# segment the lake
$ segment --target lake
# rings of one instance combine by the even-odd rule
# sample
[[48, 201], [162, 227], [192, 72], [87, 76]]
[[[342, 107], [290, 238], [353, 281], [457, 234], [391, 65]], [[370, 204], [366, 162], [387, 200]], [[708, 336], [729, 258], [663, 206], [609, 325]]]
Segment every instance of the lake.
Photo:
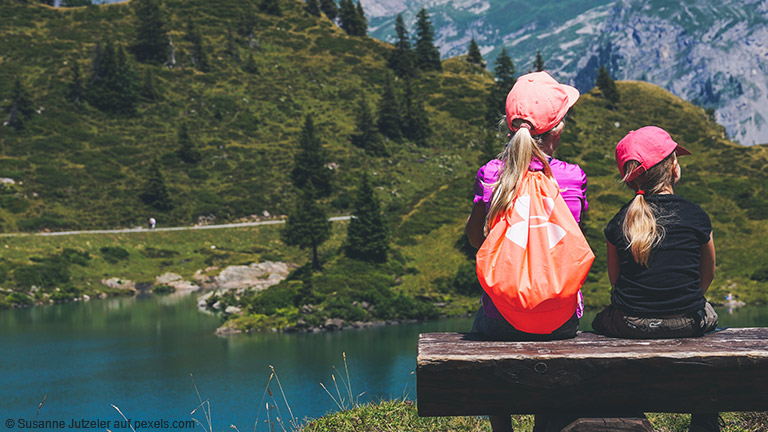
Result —
[[[346, 353], [352, 395], [362, 403], [383, 398], [415, 397], [416, 340], [419, 333], [435, 331], [468, 331], [471, 319], [455, 319], [317, 334], [263, 334], [217, 337], [213, 333], [220, 319], [197, 311], [194, 297], [146, 297], [113, 299], [15, 310], [0, 311], [0, 421], [34, 420], [40, 402], [46, 398], [36, 420], [62, 420], [68, 424], [73, 419], [110, 421], [112, 430], [130, 430], [113, 423], [122, 419], [112, 403], [129, 419], [168, 422], [190, 420], [192, 411], [200, 404], [191, 375], [203, 401], [209, 401], [213, 430], [253, 430], [257, 418], [261, 419], [256, 430], [267, 430], [265, 402], [274, 402], [265, 391], [273, 365], [289, 406], [274, 378], [270, 387], [279, 412], [273, 407], [268, 415], [273, 419], [277, 414], [285, 423], [292, 413], [296, 418], [317, 417], [338, 408], [337, 402], [348, 407], [350, 390], [345, 386], [347, 376], [342, 353]], [[730, 313], [719, 308], [721, 327], [768, 326], [768, 307], [745, 307]], [[209, 428], [204, 416], [199, 409], [194, 416]], [[586, 330], [592, 314], [582, 319], [582, 329]], [[321, 381], [334, 397], [321, 388]], [[331, 375], [337, 378], [338, 392]]]

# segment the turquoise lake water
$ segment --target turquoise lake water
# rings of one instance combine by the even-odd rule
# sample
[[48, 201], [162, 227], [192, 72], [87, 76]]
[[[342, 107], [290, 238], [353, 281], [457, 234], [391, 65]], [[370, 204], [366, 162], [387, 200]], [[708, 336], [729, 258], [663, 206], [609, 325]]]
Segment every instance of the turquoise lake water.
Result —
[[[195, 298], [149, 297], [95, 301], [0, 312], [0, 422], [34, 419], [41, 400], [45, 399], [36, 420], [62, 420], [68, 424], [73, 419], [110, 421], [112, 432], [129, 429], [114, 426], [121, 416], [111, 405], [117, 406], [126, 417], [136, 420], [183, 421], [194, 417], [190, 414], [199, 404], [190, 373], [203, 399], [209, 401], [214, 431], [233, 430], [252, 431], [257, 420], [261, 420], [255, 430], [267, 430], [265, 403], [273, 399], [262, 399], [270, 376], [269, 364], [274, 366], [293, 415], [297, 418], [318, 417], [338, 407], [320, 385], [321, 381], [338, 400], [340, 392], [347, 402], [349, 391], [342, 388], [346, 377], [342, 353], [346, 353], [352, 393], [362, 403], [382, 398], [415, 397], [416, 342], [419, 333], [435, 331], [468, 331], [471, 319], [458, 319], [319, 334], [265, 334], [219, 337], [212, 334], [220, 321], [195, 309]], [[768, 326], [768, 307], [739, 308], [732, 314], [719, 309], [721, 327]], [[268, 414], [273, 421], [276, 414], [285, 422], [291, 416], [274, 379], [270, 386], [280, 413], [273, 408]], [[591, 319], [590, 314], [582, 320], [582, 329], [586, 330]], [[193, 416], [208, 425], [200, 410]], [[337, 394], [331, 374], [336, 376], [339, 387]]]

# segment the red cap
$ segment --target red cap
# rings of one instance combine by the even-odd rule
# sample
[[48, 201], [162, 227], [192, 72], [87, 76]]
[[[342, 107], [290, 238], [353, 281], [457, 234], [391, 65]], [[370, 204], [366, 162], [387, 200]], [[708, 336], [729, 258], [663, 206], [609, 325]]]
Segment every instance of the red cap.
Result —
[[631, 131], [617, 144], [615, 158], [620, 174], [624, 177], [624, 166], [628, 160], [636, 160], [641, 164], [626, 177], [626, 181], [631, 181], [649, 169], [663, 160], [673, 152], [679, 155], [688, 155], [692, 153], [675, 142], [667, 132], [659, 127], [651, 126], [647, 126], [637, 130]]
[[519, 77], [507, 96], [506, 103], [506, 120], [511, 131], [516, 132], [520, 127], [513, 127], [513, 120], [522, 119], [530, 123], [534, 127], [531, 131], [532, 135], [538, 135], [546, 132], [553, 128], [563, 119], [570, 108], [575, 104], [579, 97], [579, 91], [573, 87], [558, 83], [547, 72], [534, 72]]

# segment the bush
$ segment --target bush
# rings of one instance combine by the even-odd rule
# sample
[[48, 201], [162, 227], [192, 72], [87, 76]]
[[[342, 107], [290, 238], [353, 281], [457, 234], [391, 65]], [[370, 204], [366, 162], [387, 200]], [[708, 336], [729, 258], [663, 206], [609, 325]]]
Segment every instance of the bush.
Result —
[[40, 264], [24, 265], [16, 268], [13, 272], [13, 276], [17, 287], [30, 289], [33, 286], [44, 288], [62, 287], [70, 282], [70, 274], [66, 265], [60, 262], [54, 262], [48, 261]]
[[103, 259], [109, 263], [114, 264], [119, 261], [126, 260], [130, 257], [128, 251], [119, 246], [113, 247], [107, 246], [99, 249], [102, 254]]
[[151, 247], [145, 247], [140, 253], [146, 257], [151, 258], [170, 258], [179, 255], [179, 252], [172, 250], [162, 249], [158, 249]]
[[761, 282], [767, 282], [768, 280], [768, 267], [767, 267], [756, 270], [750, 277], [750, 279]]
[[170, 294], [175, 292], [176, 290], [174, 287], [166, 284], [161, 284], [153, 287], [152, 292], [155, 294]]
[[458, 269], [450, 285], [451, 291], [457, 294], [469, 296], [474, 296], [483, 292], [482, 287], [477, 277], [475, 261], [471, 261], [461, 265]]

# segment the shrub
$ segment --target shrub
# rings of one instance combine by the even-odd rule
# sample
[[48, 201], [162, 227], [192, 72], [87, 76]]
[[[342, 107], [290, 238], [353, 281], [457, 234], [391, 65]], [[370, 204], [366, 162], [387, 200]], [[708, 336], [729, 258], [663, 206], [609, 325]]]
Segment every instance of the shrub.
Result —
[[103, 259], [113, 265], [119, 261], [126, 260], [130, 257], [128, 251], [119, 246], [113, 247], [107, 246], [99, 249], [102, 254]]
[[750, 279], [761, 282], [765, 282], [768, 281], [768, 267], [764, 267], [755, 271], [750, 277]]
[[156, 294], [168, 294], [173, 293], [177, 290], [174, 287], [166, 284], [161, 284], [153, 287], [152, 292]]

